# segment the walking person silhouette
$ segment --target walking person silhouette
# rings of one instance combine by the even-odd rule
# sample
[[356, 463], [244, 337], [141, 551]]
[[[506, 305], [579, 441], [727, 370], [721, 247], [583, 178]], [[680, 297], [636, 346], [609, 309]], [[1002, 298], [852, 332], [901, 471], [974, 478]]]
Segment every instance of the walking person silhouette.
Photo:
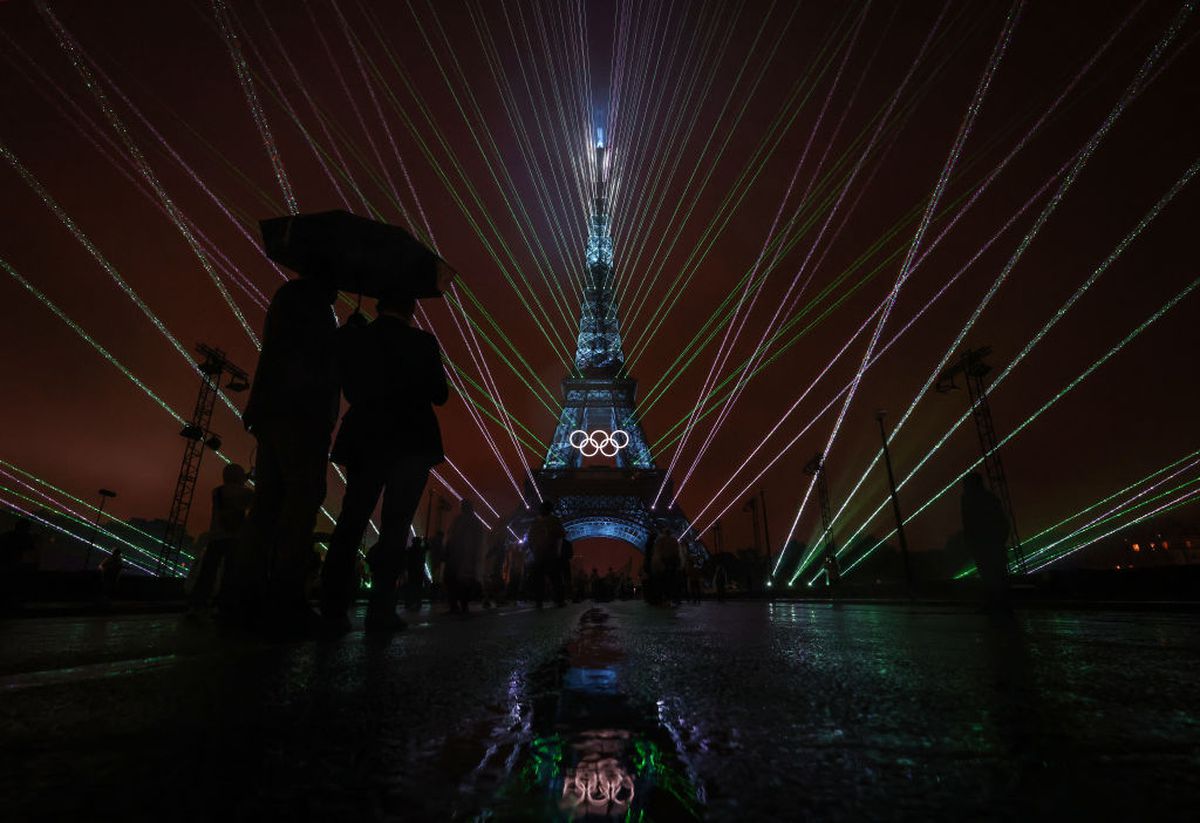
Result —
[[208, 608], [212, 592], [221, 574], [231, 579], [237, 574], [231, 571], [236, 562], [235, 551], [237, 536], [244, 524], [247, 512], [253, 502], [254, 492], [247, 484], [247, 473], [239, 463], [229, 463], [222, 471], [222, 484], [213, 490], [211, 518], [207, 546], [201, 558], [198, 573], [189, 598], [188, 616], [196, 616]]
[[468, 499], [462, 499], [460, 513], [451, 526], [446, 543], [446, 558], [445, 579], [450, 612], [469, 612], [469, 602], [480, 579], [484, 536], [483, 523], [476, 517], [473, 505]]
[[529, 544], [534, 558], [533, 581], [533, 594], [537, 608], [542, 608], [545, 595], [545, 584], [549, 580], [555, 602], [560, 606], [565, 605], [562, 575], [561, 550], [560, 543], [566, 536], [562, 523], [553, 513], [555, 502], [550, 500], [545, 500], [540, 504], [539, 514], [531, 523], [528, 535]]
[[322, 579], [322, 616], [333, 626], [343, 630], [349, 628], [348, 610], [355, 594], [353, 576], [354, 559], [370, 517], [382, 494], [383, 498], [380, 539], [370, 556], [372, 582], [365, 629], [384, 632], [405, 628], [405, 623], [395, 612], [398, 579], [404, 567], [404, 550], [411, 525], [432, 467], [444, 461], [440, 427], [432, 406], [446, 403], [449, 393], [437, 338], [411, 325], [416, 298], [396, 296], [381, 298], [377, 304], [378, 317], [364, 328], [348, 329], [339, 345], [344, 392], [350, 407], [344, 417], [330, 458], [348, 471], [346, 491], [325, 562]]
[[270, 633], [305, 633], [313, 622], [304, 587], [312, 556], [312, 543], [317, 514], [325, 497], [329, 444], [339, 407], [339, 385], [335, 351], [336, 317], [331, 307], [338, 293], [334, 287], [311, 277], [288, 281], [276, 291], [268, 308], [261, 351], [243, 421], [258, 443], [254, 498], [236, 552], [238, 561], [223, 582], [222, 615], [240, 623], [252, 623], [265, 608], [266, 627]]
[[508, 547], [506, 554], [506, 568], [505, 572], [508, 598], [514, 601], [519, 601], [525, 598], [526, 582], [526, 547], [518, 542]]

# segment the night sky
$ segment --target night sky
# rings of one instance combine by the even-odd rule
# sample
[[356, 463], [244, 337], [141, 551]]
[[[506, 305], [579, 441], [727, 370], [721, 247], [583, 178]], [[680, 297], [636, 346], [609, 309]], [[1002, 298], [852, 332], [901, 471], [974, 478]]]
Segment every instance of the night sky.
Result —
[[[525, 380], [480, 339], [505, 407], [545, 444], [556, 423], [534, 375], [556, 396], [576, 329], [586, 215], [578, 175], [596, 125], [604, 127], [613, 157], [616, 261], [625, 347], [643, 397], [672, 369], [679, 353], [749, 270], [770, 271], [719, 373], [724, 378], [752, 353], [780, 307], [779, 325], [816, 301], [783, 339], [810, 327], [747, 385], [678, 499], [704, 528], [722, 508], [727, 550], [750, 542], [743, 498], [765, 488], [776, 551], [809, 485], [801, 467], [826, 444], [842, 403], [836, 402], [757, 482], [750, 482], [854, 376], [876, 324], [871, 323], [710, 508], [714, 494], [891, 290], [1012, 7], [1006, 3], [809, 3], [360, 1], [114, 2], [0, 2], [3, 61], [0, 185], [0, 312], [1, 458], [91, 501], [101, 485], [118, 491], [116, 516], [165, 517], [183, 450], [177, 423], [11, 275], [24, 277], [177, 412], [190, 416], [199, 378], [15, 168], [15, 157], [184, 347], [207, 341], [252, 371], [255, 347], [128, 150], [130, 140], [195, 236], [250, 327], [261, 334], [262, 302], [283, 280], [255, 245], [257, 219], [287, 213], [286, 197], [218, 23], [231, 31], [300, 211], [345, 208], [405, 225], [434, 242], [507, 338], [471, 303], [467, 311]], [[985, 178], [1028, 136], [1028, 140], [904, 284], [880, 339], [885, 343], [1039, 191], [1048, 186], [863, 377], [827, 462], [834, 507], [839, 507], [878, 449], [877, 407], [897, 421], [1065, 179], [1055, 175], [1090, 141], [1179, 15], [1178, 1], [1131, 3], [1057, 2], [1024, 6], [916, 256], [920, 257]], [[1187, 16], [963, 341], [990, 347], [999, 373], [1200, 156], [1200, 15]], [[1197, 448], [1196, 324], [1200, 295], [1192, 292], [1017, 435], [1003, 452], [1021, 531], [1031, 533]], [[991, 403], [1001, 436], [1014, 428], [1200, 275], [1194, 239], [1200, 184], [1186, 184], [995, 390]], [[449, 457], [497, 511], [511, 512], [518, 495], [458, 397], [439, 412]], [[964, 395], [927, 392], [892, 445], [897, 472], [903, 477], [968, 406]], [[694, 407], [729, 324], [725, 324], [643, 418], [651, 444]], [[904, 508], [914, 510], [980, 454], [968, 420], [901, 492]], [[958, 525], [957, 492], [928, 508], [909, 528], [915, 548], [940, 548]], [[444, 301], [423, 301], [448, 355], [473, 381], [483, 382]], [[837, 527], [849, 532], [884, 499], [885, 475], [875, 467]], [[253, 442], [230, 411], [219, 406], [213, 424], [232, 460], [249, 463]], [[49, 15], [61, 23], [127, 134], [117, 132], [56, 36]], [[541, 461], [490, 420], [487, 426], [514, 478]], [[674, 471], [677, 486], [707, 438], [714, 414], [689, 436]], [[815, 498], [805, 507], [795, 537], [811, 541], [820, 529]], [[206, 456], [200, 488], [219, 483], [219, 460]], [[188, 522], [193, 533], [207, 524], [203, 493]], [[776, 261], [774, 244], [756, 270], [765, 242], [781, 236], [791, 243]], [[455, 490], [473, 496], [459, 474], [443, 473]], [[342, 487], [333, 480], [327, 503], [336, 514]], [[891, 527], [886, 508], [870, 529], [880, 535]], [[668, 466], [676, 447], [659, 446], [656, 462]]]

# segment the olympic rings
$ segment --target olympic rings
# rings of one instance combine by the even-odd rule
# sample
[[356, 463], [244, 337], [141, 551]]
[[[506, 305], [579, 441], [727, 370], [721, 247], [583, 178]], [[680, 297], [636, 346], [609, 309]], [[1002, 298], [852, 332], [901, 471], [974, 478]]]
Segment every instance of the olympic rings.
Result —
[[582, 430], [575, 430], [571, 432], [568, 439], [571, 446], [580, 451], [584, 457], [591, 457], [598, 454], [608, 457], [615, 457], [620, 450], [625, 448], [629, 445], [630, 437], [627, 431], [618, 429], [610, 433], [600, 429], [589, 432]]

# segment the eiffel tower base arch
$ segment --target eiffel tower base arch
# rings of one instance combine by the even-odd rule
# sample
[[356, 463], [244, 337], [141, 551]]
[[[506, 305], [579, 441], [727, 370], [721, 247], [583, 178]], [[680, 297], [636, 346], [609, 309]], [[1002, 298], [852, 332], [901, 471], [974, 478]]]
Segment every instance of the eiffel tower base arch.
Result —
[[[707, 557], [707, 548], [691, 531], [690, 522], [679, 508], [652, 510], [651, 504], [663, 479], [663, 472], [657, 469], [643, 470], [597, 466], [576, 468], [537, 470], [534, 474], [543, 498], [555, 501], [555, 513], [563, 523], [568, 540], [575, 541], [591, 538], [609, 538], [625, 542], [643, 553], [651, 532], [666, 527], [690, 553], [700, 558]], [[524, 536], [535, 513], [519, 512], [510, 521], [509, 526], [519, 536]], [[527, 499], [534, 494], [532, 488], [527, 488]], [[669, 499], [670, 488], [662, 494]]]

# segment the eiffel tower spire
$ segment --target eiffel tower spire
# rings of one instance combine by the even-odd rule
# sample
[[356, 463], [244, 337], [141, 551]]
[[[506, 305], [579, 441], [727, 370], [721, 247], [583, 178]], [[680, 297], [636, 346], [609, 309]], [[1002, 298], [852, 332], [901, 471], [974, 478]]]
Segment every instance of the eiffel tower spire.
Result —
[[[535, 481], [544, 498], [555, 500], [569, 538], [606, 537], [621, 539], [642, 550], [655, 524], [667, 525], [676, 535], [688, 535], [689, 524], [677, 507], [651, 512], [651, 504], [664, 480], [664, 472], [657, 468], [635, 410], [637, 381], [627, 375], [614, 288], [614, 242], [611, 234], [608, 151], [600, 131], [593, 146], [592, 199], [584, 257], [586, 271], [573, 373], [562, 381], [564, 404], [542, 467], [535, 472]], [[692, 551], [705, 551], [693, 535], [683, 539]], [[517, 514], [512, 526], [522, 528], [524, 515]]]
[[595, 148], [594, 162], [592, 212], [588, 221], [589, 231], [585, 253], [586, 274], [575, 362], [578, 373], [587, 376], [615, 375], [625, 366], [614, 289], [614, 245], [610, 228], [607, 157], [602, 132], [598, 132]]
[[629, 441], [614, 455], [617, 468], [654, 469], [653, 457], [634, 414], [636, 380], [622, 376], [625, 364], [614, 287], [614, 249], [609, 212], [607, 148], [599, 130], [594, 146], [593, 193], [584, 258], [586, 270], [575, 359], [575, 374], [563, 381], [565, 404], [543, 468], [579, 468], [589, 449], [581, 450], [570, 442], [572, 432], [626, 432]]

